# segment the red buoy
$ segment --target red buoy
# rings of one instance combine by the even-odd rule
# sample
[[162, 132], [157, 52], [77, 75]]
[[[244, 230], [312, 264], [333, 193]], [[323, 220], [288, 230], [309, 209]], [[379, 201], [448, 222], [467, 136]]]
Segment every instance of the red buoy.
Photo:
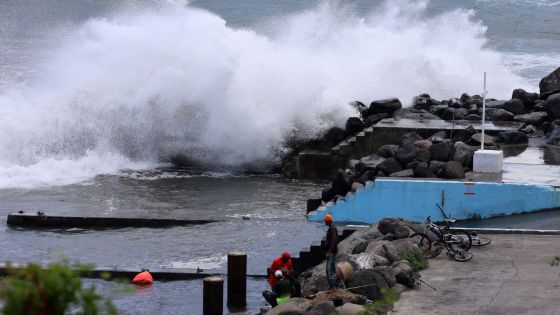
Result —
[[153, 278], [151, 274], [148, 271], [144, 271], [136, 275], [132, 281], [133, 284], [138, 285], [148, 285], [153, 284]]

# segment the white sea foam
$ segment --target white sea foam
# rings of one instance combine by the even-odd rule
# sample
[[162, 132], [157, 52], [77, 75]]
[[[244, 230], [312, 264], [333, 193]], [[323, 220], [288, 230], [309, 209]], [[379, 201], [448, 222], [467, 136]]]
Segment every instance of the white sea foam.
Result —
[[203, 10], [175, 4], [142, 12], [117, 12], [105, 18], [90, 20], [56, 40], [61, 43], [30, 83], [0, 93], [0, 187], [63, 185], [81, 181], [101, 173], [115, 173], [122, 168], [142, 168], [167, 159], [175, 153], [182, 153], [194, 160], [222, 166], [236, 166], [256, 161], [271, 160], [288, 133], [309, 138], [332, 124], [342, 124], [345, 118], [354, 113], [347, 103], [356, 99], [368, 102], [374, 99], [397, 96], [406, 104], [418, 93], [427, 92], [437, 98], [448, 98], [464, 92], [480, 93], [482, 72], [487, 71], [492, 79], [489, 88], [493, 97], [507, 97], [513, 88], [525, 87], [525, 83], [503, 65], [501, 54], [485, 48], [485, 26], [473, 19], [473, 13], [464, 9], [427, 17], [425, 1], [390, 1], [368, 13], [359, 12], [334, 1], [320, 3], [318, 7], [270, 22], [266, 30], [238, 29], [229, 27], [221, 17]]

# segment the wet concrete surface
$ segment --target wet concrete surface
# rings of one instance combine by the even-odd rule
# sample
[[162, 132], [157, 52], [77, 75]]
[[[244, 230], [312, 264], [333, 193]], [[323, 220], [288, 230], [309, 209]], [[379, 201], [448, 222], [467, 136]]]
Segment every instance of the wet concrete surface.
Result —
[[471, 249], [474, 255], [473, 259], [467, 262], [456, 262], [443, 255], [429, 261], [430, 266], [421, 272], [422, 279], [435, 288], [436, 292], [426, 285], [404, 292], [395, 307], [396, 314], [404, 315], [409, 314], [557, 314], [560, 303], [560, 267], [552, 267], [549, 263], [555, 255], [560, 255], [560, 236], [528, 235], [489, 235], [493, 241], [489, 246]]

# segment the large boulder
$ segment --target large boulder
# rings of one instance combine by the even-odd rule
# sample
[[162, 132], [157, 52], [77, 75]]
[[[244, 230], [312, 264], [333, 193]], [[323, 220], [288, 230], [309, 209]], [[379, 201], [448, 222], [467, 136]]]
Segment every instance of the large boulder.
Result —
[[425, 139], [427, 140], [422, 139], [424, 140], [418, 140], [414, 142], [418, 150], [428, 150], [431, 146], [433, 143], [429, 140]]
[[365, 239], [357, 237], [349, 237], [344, 240], [340, 242], [337, 246], [338, 251], [337, 256], [342, 256], [354, 254], [359, 254], [365, 251], [368, 245], [369, 241]]
[[347, 256], [351, 259], [351, 261], [358, 267], [354, 269], [371, 269], [377, 266], [384, 266], [389, 265], [389, 261], [384, 257], [375, 254], [365, 253], [355, 255], [351, 255]]
[[302, 298], [292, 298], [287, 301], [275, 307], [266, 313], [266, 315], [300, 315], [307, 314], [307, 310], [312, 307], [312, 304], [306, 300]]
[[387, 259], [390, 263], [394, 262], [397, 258], [397, 251], [394, 245], [390, 241], [382, 240], [374, 240], [369, 242], [369, 244], [365, 251], [365, 252], [369, 254], [373, 254], [381, 256]]
[[374, 101], [370, 104], [370, 106], [369, 110], [370, 114], [384, 113], [388, 113], [391, 114], [395, 111], [403, 107], [400, 101], [396, 98], [389, 98], [391, 99], [387, 99]]
[[448, 161], [452, 151], [452, 144], [451, 144], [444, 142], [437, 142], [439, 143], [435, 143], [430, 147], [429, 151], [431, 156], [431, 160], [443, 161], [444, 162]]
[[352, 177], [345, 173], [341, 171], [338, 171], [335, 175], [332, 184], [332, 188], [335, 195], [345, 196], [351, 189], [351, 186], [353, 182]]
[[434, 160], [433, 160], [429, 162], [428, 166], [431, 171], [435, 174], [438, 174], [441, 168], [442, 169], [444, 167], [446, 162]]
[[399, 145], [404, 143], [407, 142], [413, 142], [424, 139], [416, 132], [408, 132], [400, 137], [398, 141], [398, 143]]
[[389, 177], [413, 177], [414, 175], [413, 169], [406, 169], [404, 170], [389, 174]]
[[486, 107], [487, 109], [492, 108], [499, 109], [503, 109], [504, 105], [507, 102], [504, 100], [497, 100], [495, 101], [490, 101], [486, 102]]
[[436, 177], [435, 175], [430, 168], [429, 168], [427, 163], [425, 162], [421, 162], [423, 163], [419, 163], [417, 167], [413, 170], [414, 177], [425, 178], [432, 178]]
[[473, 158], [474, 153], [477, 149], [477, 147], [470, 146], [462, 142], [456, 142], [454, 145], [454, 151], [452, 159], [454, 161], [456, 161], [467, 167], [472, 168]]
[[345, 139], [345, 132], [342, 128], [336, 127], [332, 127], [324, 134], [323, 138], [326, 146], [328, 147], [332, 147], [336, 145]]
[[393, 157], [387, 159], [381, 163], [377, 166], [378, 170], [384, 173], [385, 174], [390, 174], [398, 172], [402, 170], [402, 167], [399, 161]]
[[501, 131], [496, 137], [496, 141], [501, 144], [509, 145], [526, 144], [528, 143], [528, 137], [525, 133], [518, 131]]
[[322, 190], [321, 197], [322, 201], [325, 202], [331, 201], [336, 195], [332, 187], [327, 187]]
[[544, 108], [546, 112], [547, 112], [551, 120], [560, 119], [560, 93], [558, 93], [552, 95], [548, 97], [544, 104]]
[[542, 78], [539, 84], [540, 93], [542, 94], [545, 93], [560, 89], [560, 67], [555, 70], [546, 76], [547, 77]]
[[347, 119], [345, 127], [345, 132], [347, 136], [355, 135], [356, 134], [361, 131], [366, 127], [365, 125], [360, 118], [356, 117], [351, 117]]
[[354, 166], [355, 170], [361, 174], [362, 174], [369, 170], [372, 171], [376, 170], [377, 166], [384, 161], [384, 158], [376, 154], [371, 154], [360, 159], [358, 163]]
[[470, 113], [469, 112], [468, 110], [464, 108], [448, 108], [443, 111], [443, 112], [441, 116], [442, 119], [447, 120], [461, 120]]
[[447, 162], [446, 162], [444, 167], [439, 170], [438, 175], [440, 177], [448, 179], [455, 179], [464, 178], [465, 176], [464, 168], [462, 164], [456, 161], [449, 161]]
[[[512, 121], [514, 116], [512, 113], [504, 109], [494, 108], [486, 108], [486, 119], [493, 121]], [[482, 112], [482, 109], [479, 110]]]
[[393, 118], [398, 119], [407, 119], [422, 120], [426, 119], [431, 120], [441, 120], [441, 118], [435, 115], [428, 111], [424, 110], [420, 110], [412, 108], [403, 108], [398, 110], [393, 113]]
[[326, 273], [326, 261], [308, 270], [301, 274], [302, 282], [302, 295], [305, 296], [316, 294], [317, 292], [327, 290], [329, 287], [327, 282]]
[[382, 297], [381, 289], [392, 287], [395, 283], [393, 272], [391, 268], [387, 266], [382, 267], [377, 267], [373, 269], [365, 269], [356, 271], [353, 275], [348, 284], [349, 287], [361, 287], [352, 290], [354, 293], [363, 295], [372, 300], [378, 299]]
[[503, 107], [503, 109], [504, 109], [516, 115], [524, 114], [526, 111], [526, 109], [522, 101], [518, 99], [514, 98], [513, 99], [506, 101]]
[[469, 125], [468, 127], [460, 129], [458, 129], [453, 132], [452, 139], [454, 141], [464, 141], [462, 142], [469, 140], [474, 133], [475, 133], [475, 129], [471, 126]]
[[378, 222], [377, 227], [377, 228], [380, 233], [384, 235], [389, 233], [393, 233], [396, 228], [401, 225], [401, 221], [399, 219], [391, 218], [384, 218]]
[[407, 141], [399, 145], [399, 146], [395, 155], [395, 158], [403, 165], [404, 165], [416, 159], [417, 154], [417, 150], [416, 146], [413, 142]]
[[522, 89], [515, 89], [512, 94], [512, 99], [520, 99], [523, 104], [525, 108], [529, 109], [533, 108], [535, 104], [538, 99], [538, 94], [536, 93], [529, 93]]
[[396, 282], [404, 285], [408, 287], [414, 287], [418, 278], [419, 278], [410, 265], [407, 261], [399, 260], [401, 261], [395, 261], [391, 266], [395, 275]]
[[[476, 145], [480, 145], [482, 141], [482, 133], [475, 133], [477, 134], [473, 134], [470, 140], [470, 142], [476, 144]], [[491, 146], [495, 145], [495, 140], [492, 136], [485, 134], [484, 137], [484, 142], [486, 146]]]
[[548, 116], [547, 112], [543, 111], [535, 111], [537, 112], [526, 113], [528, 114], [516, 115], [514, 116], [514, 120], [517, 121], [538, 126], [545, 121], [548, 117]]
[[431, 155], [429, 149], [427, 150], [420, 150], [417, 155], [416, 160], [420, 162], [426, 162], [426, 163], [430, 161]]
[[329, 315], [338, 313], [332, 301], [326, 301], [315, 304], [311, 309], [308, 310], [306, 314], [309, 315]]
[[386, 144], [388, 145], [382, 145], [376, 152], [376, 154], [384, 158], [387, 158], [394, 157], [398, 149], [398, 145], [390, 144]]
[[390, 114], [386, 113], [379, 113], [377, 114], [373, 114], [366, 117], [368, 118], [365, 118], [365, 124], [368, 126], [370, 126], [390, 116]]

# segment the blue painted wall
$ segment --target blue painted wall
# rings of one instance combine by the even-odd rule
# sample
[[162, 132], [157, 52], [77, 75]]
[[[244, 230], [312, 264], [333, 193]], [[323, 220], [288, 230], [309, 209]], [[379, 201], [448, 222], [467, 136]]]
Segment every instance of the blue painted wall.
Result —
[[321, 208], [315, 213], [308, 216], [308, 221], [321, 221], [325, 213], [331, 213], [336, 222], [351, 222], [374, 223], [385, 217], [397, 217], [424, 222], [429, 215], [435, 220], [442, 220], [443, 216], [436, 204], [442, 205], [442, 191], [444, 198], [444, 211], [450, 217], [456, 219], [468, 219], [474, 216], [487, 217], [556, 208], [560, 207], [560, 190], [552, 186], [535, 184], [480, 182], [394, 179], [378, 179], [374, 182], [370, 182], [366, 185], [365, 189], [352, 194], [348, 194], [345, 201], [339, 201]]

